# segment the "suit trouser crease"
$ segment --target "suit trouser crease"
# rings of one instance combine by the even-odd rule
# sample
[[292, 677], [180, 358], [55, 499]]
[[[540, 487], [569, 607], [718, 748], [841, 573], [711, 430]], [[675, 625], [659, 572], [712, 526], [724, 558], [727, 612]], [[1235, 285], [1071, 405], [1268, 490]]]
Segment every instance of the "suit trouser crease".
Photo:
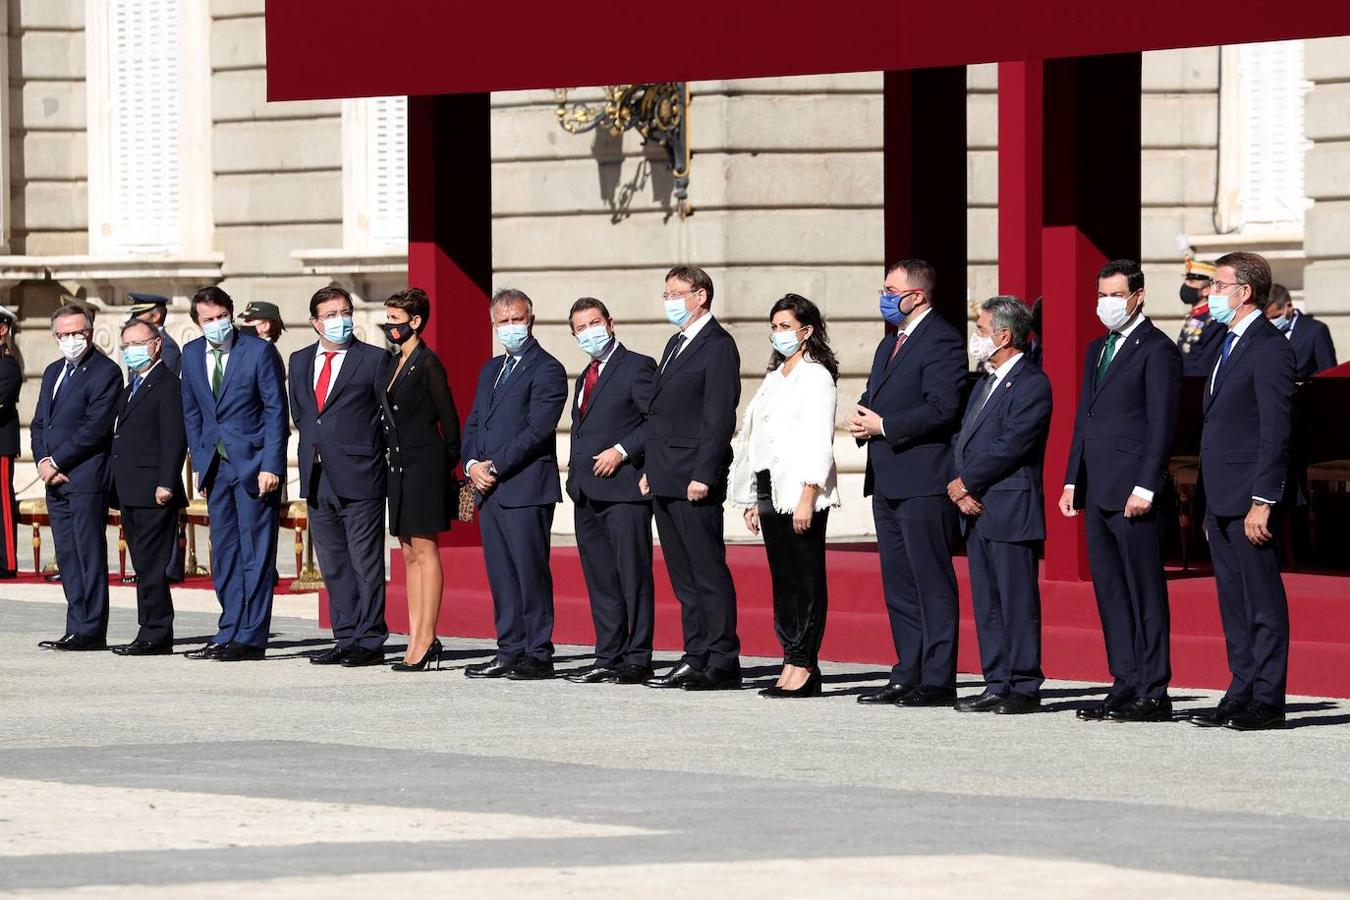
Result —
[[59, 487], [47, 492], [47, 506], [63, 591], [67, 604], [66, 632], [106, 641], [109, 616], [109, 604], [106, 527], [107, 507], [105, 494], [72, 492]]
[[274, 577], [279, 525], [279, 510], [276, 501], [250, 494], [227, 459], [217, 456], [209, 479], [207, 497], [212, 547], [212, 578], [222, 610], [214, 642], [234, 642], [252, 647], [265, 648], [269, 639], [275, 581]]
[[492, 593], [499, 657], [513, 661], [526, 655], [540, 662], [550, 662], [553, 656], [554, 594], [550, 567], [550, 532], [555, 508], [553, 504], [516, 507], [503, 507], [492, 493], [483, 499], [479, 512], [485, 564]]
[[574, 505], [578, 552], [589, 596], [596, 637], [596, 663], [610, 668], [622, 664], [650, 666], [654, 625], [654, 590], [652, 566], [652, 512], [650, 503], [610, 502], [597, 501], [583, 496]]
[[740, 671], [740, 643], [736, 631], [737, 616], [735, 586], [727, 566], [722, 503], [705, 501], [694, 503], [682, 498], [658, 497], [655, 502], [655, 517], [664, 559], [674, 592], [681, 605], [684, 645], [683, 662], [701, 670]]
[[1171, 677], [1170, 658], [1170, 610], [1162, 552], [1162, 536], [1156, 512], [1127, 519], [1121, 511], [1106, 511], [1089, 502], [1083, 511], [1089, 560], [1108, 661], [1114, 681], [1112, 694], [1123, 699], [1134, 697], [1158, 699], [1166, 696]]
[[1033, 542], [999, 542], [983, 537], [978, 519], [968, 535], [967, 546], [974, 615], [984, 677], [989, 691], [1000, 694], [1015, 693], [1038, 697], [1044, 678], [1041, 667], [1041, 612], [1037, 545]]
[[829, 509], [815, 511], [808, 531], [798, 535], [793, 526], [793, 514], [776, 512], [772, 502], [772, 486], [769, 473], [760, 471], [757, 475], [759, 521], [772, 581], [775, 633], [783, 649], [785, 665], [813, 668], [818, 664], [828, 608], [828, 588], [825, 555]]
[[1259, 547], [1251, 544], [1245, 536], [1244, 517], [1220, 517], [1210, 513], [1205, 520], [1217, 583], [1219, 606], [1232, 679], [1227, 694], [1236, 699], [1257, 701], [1283, 709], [1285, 703], [1289, 642], [1289, 625], [1287, 599], [1280, 574], [1278, 540], [1274, 539]]
[[958, 524], [957, 508], [944, 496], [925, 496], [893, 501], [874, 494], [873, 507], [885, 600], [898, 661], [891, 671], [892, 683], [946, 687], [955, 685], [958, 638], [958, 591], [952, 556]]
[[383, 498], [345, 499], [339, 496], [321, 463], [316, 462], [312, 468], [311, 483], [307, 492], [307, 509], [311, 537], [328, 594], [333, 633], [339, 647], [380, 650], [387, 640], [384, 524], [385, 520], [385, 502]]
[[175, 505], [148, 507], [122, 506], [121, 519], [133, 567], [137, 574], [136, 587], [139, 631], [136, 640], [159, 644], [172, 643], [174, 612], [166, 568], [176, 541], [180, 508]]

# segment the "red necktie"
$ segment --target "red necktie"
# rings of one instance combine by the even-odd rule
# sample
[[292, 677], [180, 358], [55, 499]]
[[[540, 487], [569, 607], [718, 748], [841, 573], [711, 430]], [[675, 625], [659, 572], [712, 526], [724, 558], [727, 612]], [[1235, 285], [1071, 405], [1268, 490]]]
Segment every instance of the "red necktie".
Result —
[[901, 330], [897, 335], [897, 339], [892, 351], [888, 359], [888, 366], [896, 357], [901, 347], [907, 339], [907, 333]]
[[325, 358], [315, 390], [317, 412], [322, 413], [329, 391], [333, 358], [337, 355], [335, 351], [322, 351]]
[[580, 417], [584, 417], [592, 397], [593, 389], [598, 381], [600, 365], [599, 360], [593, 360], [589, 365], [585, 373], [583, 384], [581, 405], [579, 411]]

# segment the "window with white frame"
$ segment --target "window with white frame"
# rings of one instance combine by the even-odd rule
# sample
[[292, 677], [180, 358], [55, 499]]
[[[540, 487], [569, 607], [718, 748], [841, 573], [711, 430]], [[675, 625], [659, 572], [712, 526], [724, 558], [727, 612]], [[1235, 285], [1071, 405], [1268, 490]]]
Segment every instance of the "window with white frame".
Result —
[[344, 245], [347, 250], [380, 254], [406, 252], [408, 235], [407, 162], [407, 98], [400, 96], [351, 99], [343, 101], [344, 191]]
[[1228, 229], [1249, 232], [1302, 230], [1305, 211], [1310, 204], [1304, 189], [1304, 156], [1310, 144], [1304, 133], [1304, 101], [1312, 84], [1304, 79], [1304, 45], [1301, 40], [1241, 45], [1224, 49], [1222, 94], [1221, 215]]

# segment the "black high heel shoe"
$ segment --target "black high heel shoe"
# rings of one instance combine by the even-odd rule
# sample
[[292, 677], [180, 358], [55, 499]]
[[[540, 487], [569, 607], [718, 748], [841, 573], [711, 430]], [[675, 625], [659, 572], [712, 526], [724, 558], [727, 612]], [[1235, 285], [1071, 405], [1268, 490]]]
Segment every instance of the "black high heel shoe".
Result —
[[443, 646], [439, 639], [434, 639], [421, 659], [417, 663], [396, 662], [391, 667], [391, 671], [402, 672], [419, 672], [428, 668], [434, 655], [435, 667], [439, 671], [443, 650]]
[[822, 674], [818, 667], [814, 667], [807, 679], [801, 686], [795, 689], [785, 689], [774, 685], [759, 691], [760, 696], [780, 699], [820, 697], [822, 689]]

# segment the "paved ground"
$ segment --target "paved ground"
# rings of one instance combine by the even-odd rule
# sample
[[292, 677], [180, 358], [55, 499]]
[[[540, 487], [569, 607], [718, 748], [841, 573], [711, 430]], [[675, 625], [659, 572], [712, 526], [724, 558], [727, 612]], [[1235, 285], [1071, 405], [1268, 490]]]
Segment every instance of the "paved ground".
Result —
[[[274, 651], [266, 662], [237, 664], [41, 652], [35, 642], [59, 634], [63, 610], [51, 588], [7, 586], [0, 601], [0, 890], [29, 896], [222, 897], [262, 892], [284, 897], [455, 890], [510, 896], [690, 896], [717, 892], [749, 897], [816, 896], [1311, 896], [1350, 889], [1350, 702], [1297, 699], [1290, 730], [1255, 735], [1171, 725], [1135, 726], [1081, 723], [1071, 709], [1104, 691], [1099, 685], [1051, 683], [1045, 714], [1007, 718], [939, 710], [867, 709], [852, 701], [884, 673], [857, 666], [827, 665], [827, 697], [803, 702], [766, 701], [750, 692], [703, 695], [632, 687], [469, 681], [459, 669], [490, 653], [481, 643], [456, 641], [446, 670], [415, 675], [311, 667], [303, 657], [326, 643], [312, 621], [312, 600], [287, 598], [276, 621]], [[185, 648], [212, 632], [211, 595], [191, 590], [179, 596], [178, 636]], [[113, 637], [128, 638], [135, 629], [129, 589], [116, 589]], [[1185, 690], [1180, 708], [1212, 705], [1213, 695]], [[748, 672], [762, 680], [775, 670], [769, 660], [750, 660]], [[562, 648], [563, 665], [584, 665], [584, 650]]]

